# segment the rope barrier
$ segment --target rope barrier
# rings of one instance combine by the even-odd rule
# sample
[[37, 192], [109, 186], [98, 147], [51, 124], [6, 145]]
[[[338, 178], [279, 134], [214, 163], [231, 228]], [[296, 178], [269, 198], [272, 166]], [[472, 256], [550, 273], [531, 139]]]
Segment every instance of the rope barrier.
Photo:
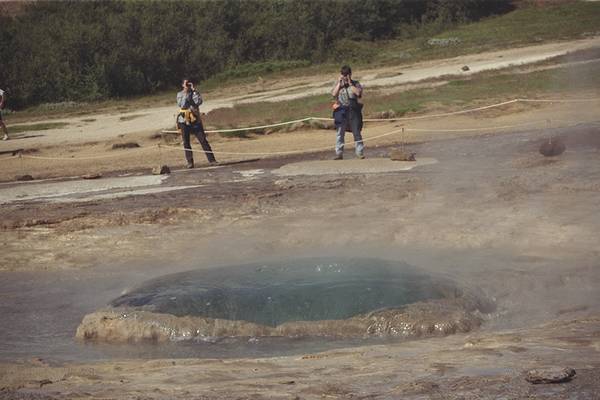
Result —
[[[263, 129], [273, 127], [288, 125], [296, 123], [305, 122], [314, 119], [314, 117], [308, 117], [300, 119], [272, 124], [252, 127], [250, 128], [239, 128], [225, 129], [209, 130], [205, 130], [205, 133], [217, 133], [234, 132]], [[162, 133], [179, 133], [179, 130], [163, 130]]]
[[[511, 100], [485, 106], [458, 111], [410, 117], [386, 118], [366, 118], [362, 120], [365, 122], [385, 122], [402, 121], [428, 119], [470, 113], [499, 107], [520, 102], [539, 102], [556, 103], [583, 102], [600, 101], [600, 98], [574, 99], [532, 99], [516, 98]], [[223, 133], [230, 132], [249, 131], [287, 125], [313, 120], [322, 121], [332, 121], [334, 118], [309, 116], [301, 119], [266, 125], [241, 128], [205, 130], [206, 133]], [[178, 133], [178, 130], [163, 130], [162, 133]]]
[[[510, 129], [539, 124], [547, 120], [537, 120], [519, 124], [474, 128], [450, 129], [409, 128], [405, 127], [372, 137], [363, 138], [362, 142], [370, 141], [402, 132], [459, 132], [488, 131]], [[272, 152], [239, 152], [217, 151], [208, 151], [163, 144], [158, 144], [159, 154], [162, 148], [172, 151], [178, 151], [183, 150], [195, 153], [211, 153], [217, 155], [251, 155], [255, 156], [260, 155], [266, 156], [271, 155], [287, 155], [330, 150], [331, 146], [315, 148], [307, 148], [299, 150]], [[107, 158], [118, 156], [120, 154], [114, 154], [92, 157], [83, 157], [73, 158], [32, 156], [20, 154], [19, 158], [25, 158], [51, 160], [87, 160]], [[570, 123], [576, 125], [581, 123], [577, 121], [559, 120], [562, 122]], [[345, 143], [345, 146], [351, 146], [356, 145], [356, 141]], [[136, 150], [149, 149], [155, 146], [145, 146]], [[4, 158], [0, 160], [8, 160], [11, 158]]]
[[[545, 122], [547, 120], [537, 120], [520, 124], [497, 126], [478, 128], [450, 129], [402, 128], [379, 135], [367, 138], [363, 138], [362, 142], [370, 141], [403, 132], [459, 132], [482, 131], [489, 131], [506, 129], [510, 129], [538, 124], [541, 122]], [[283, 155], [297, 154], [301, 153], [325, 151], [330, 150], [331, 146], [316, 148], [307, 148], [300, 150], [287, 151], [269, 152], [237, 152], [215, 151], [206, 151], [198, 149], [184, 148], [178, 146], [166, 145], [162, 146], [172, 150], [178, 151], [182, 150], [198, 153], [211, 153], [217, 155], [221, 154], [226, 155]], [[356, 141], [345, 143], [345, 146], [349, 146], [356, 145]]]
[[[200, 153], [207, 153], [229, 155], [286, 155], [304, 153], [308, 152], [312, 152], [325, 151], [331, 149], [331, 146], [322, 147], [318, 148], [307, 148], [299, 150], [286, 151], [272, 152], [240, 152], [212, 151], [196, 150], [189, 148], [183, 148], [178, 146], [164, 145], [166, 147], [172, 150], [176, 150], [178, 151], [182, 150]], [[368, 138], [364, 138], [362, 142], [368, 141], [395, 134], [403, 131], [404, 127], [384, 134]], [[350, 142], [344, 145], [352, 145], [356, 144], [356, 141]]]
[[[529, 99], [518, 98], [485, 106], [458, 111], [410, 117], [371, 119], [362, 119], [366, 122], [384, 122], [418, 120], [463, 114], [486, 110], [520, 102], [541, 102], [550, 103], [555, 102], [559, 103], [600, 101], [600, 98], [574, 99]], [[451, 129], [407, 128], [405, 127], [379, 135], [367, 138], [363, 138], [363, 142], [370, 141], [402, 132], [457, 132], [488, 131], [509, 129], [537, 124], [548, 120], [532, 121], [521, 124], [473, 128]], [[209, 153], [227, 155], [281, 155], [330, 150], [331, 146], [316, 148], [307, 148], [299, 150], [272, 152], [247, 152], [207, 151], [163, 144], [157, 146], [160, 154], [162, 148], [169, 150], [184, 150], [199, 153]], [[315, 117], [306, 117], [301, 119], [266, 125], [242, 128], [210, 130], [204, 132], [209, 133], [217, 133], [247, 131], [269, 128], [314, 120], [322, 120], [331, 121], [333, 118]], [[19, 151], [19, 158], [24, 158], [46, 160], [93, 160], [117, 157], [119, 153], [87, 157], [50, 157], [27, 155]], [[559, 122], [574, 123], [579, 124], [580, 122], [561, 120], [554, 120]], [[134, 150], [144, 150], [155, 146], [144, 146]], [[180, 131], [163, 130], [162, 133], [177, 133]], [[356, 141], [345, 144], [349, 146], [355, 145]], [[0, 158], [0, 161], [9, 160], [12, 158]]]
[[600, 98], [575, 99], [532, 99], [518, 98], [517, 101], [522, 102], [541, 102], [562, 103], [567, 103], [574, 102], [572, 103], [583, 102], [600, 101]]

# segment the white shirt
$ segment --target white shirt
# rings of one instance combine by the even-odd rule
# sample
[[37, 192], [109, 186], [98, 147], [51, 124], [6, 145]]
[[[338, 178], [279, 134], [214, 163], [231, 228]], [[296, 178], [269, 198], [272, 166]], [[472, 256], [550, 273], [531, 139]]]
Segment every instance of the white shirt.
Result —
[[0, 91], [0, 96], [4, 96], [4, 92], [1, 88]]

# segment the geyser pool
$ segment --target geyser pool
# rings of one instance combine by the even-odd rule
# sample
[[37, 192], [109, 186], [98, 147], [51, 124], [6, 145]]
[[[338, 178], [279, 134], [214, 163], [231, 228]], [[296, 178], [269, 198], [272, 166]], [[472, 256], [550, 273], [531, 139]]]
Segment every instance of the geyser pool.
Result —
[[172, 314], [176, 316], [195, 316], [244, 321], [273, 326], [292, 321], [337, 320], [384, 308], [397, 307], [420, 301], [444, 298], [454, 288], [436, 281], [430, 276], [420, 273], [404, 264], [393, 264], [379, 260], [311, 260], [296, 260], [283, 264], [256, 264], [208, 270], [198, 270], [164, 276], [147, 283], [141, 287], [112, 301], [111, 306], [141, 307], [152, 312]]
[[470, 330], [481, 322], [478, 313], [486, 308], [486, 302], [447, 279], [430, 275], [404, 263], [375, 259], [308, 258], [282, 262], [253, 264], [197, 270], [163, 276], [152, 280], [112, 301], [109, 308], [86, 316], [78, 329], [77, 336], [84, 339], [98, 339], [110, 341], [169, 340], [233, 336], [322, 336], [345, 337], [386, 336], [418, 336], [432, 334], [443, 334]]

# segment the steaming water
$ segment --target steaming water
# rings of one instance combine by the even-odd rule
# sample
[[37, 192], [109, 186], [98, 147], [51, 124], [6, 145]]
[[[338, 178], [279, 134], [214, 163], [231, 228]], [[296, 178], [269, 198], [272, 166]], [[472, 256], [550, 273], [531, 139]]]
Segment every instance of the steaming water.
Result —
[[385, 343], [395, 339], [349, 339], [258, 337], [223, 338], [155, 344], [114, 344], [88, 343], [76, 340], [74, 334], [84, 315], [104, 306], [109, 299], [117, 297], [111, 304], [133, 306], [176, 315], [204, 315], [222, 318], [242, 319], [272, 325], [295, 320], [340, 319], [377, 309], [397, 306], [423, 300], [441, 298], [458, 289], [449, 282], [429, 276], [406, 264], [375, 260], [308, 259], [270, 265], [256, 264], [172, 274], [154, 279], [128, 294], [116, 297], [124, 288], [143, 281], [148, 271], [119, 271], [63, 273], [3, 274], [0, 284], [2, 299], [0, 303], [0, 360], [15, 360], [36, 357], [58, 361], [79, 361], [126, 358], [249, 357], [297, 354], [370, 343]]
[[160, 313], [166, 313], [181, 316], [189, 315], [232, 320], [241, 320], [265, 325], [274, 326], [291, 321], [337, 320], [384, 308], [396, 307], [420, 301], [443, 298], [453, 291], [452, 285], [419, 272], [406, 264], [370, 259], [302, 259], [273, 264], [254, 264], [213, 269], [192, 271], [160, 277], [111, 302], [111, 306], [129, 306]]

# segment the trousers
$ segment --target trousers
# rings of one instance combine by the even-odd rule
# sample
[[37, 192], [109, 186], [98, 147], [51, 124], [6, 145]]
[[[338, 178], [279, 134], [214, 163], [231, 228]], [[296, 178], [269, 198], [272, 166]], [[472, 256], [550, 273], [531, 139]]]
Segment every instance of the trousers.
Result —
[[190, 138], [191, 134], [194, 134], [201, 145], [204, 152], [209, 162], [215, 162], [216, 160], [211, 147], [207, 140], [204, 130], [203, 126], [200, 122], [199, 124], [192, 125], [180, 124], [180, 129], [182, 130], [183, 144], [185, 156], [188, 164], [193, 164], [193, 153], [191, 150], [191, 145]]
[[364, 146], [361, 133], [362, 123], [362, 117], [359, 113], [347, 112], [339, 125], [336, 122], [336, 140], [335, 151], [337, 155], [342, 155], [344, 150], [345, 135], [347, 123], [349, 125], [352, 132], [355, 143], [355, 153], [359, 156], [364, 154]]

